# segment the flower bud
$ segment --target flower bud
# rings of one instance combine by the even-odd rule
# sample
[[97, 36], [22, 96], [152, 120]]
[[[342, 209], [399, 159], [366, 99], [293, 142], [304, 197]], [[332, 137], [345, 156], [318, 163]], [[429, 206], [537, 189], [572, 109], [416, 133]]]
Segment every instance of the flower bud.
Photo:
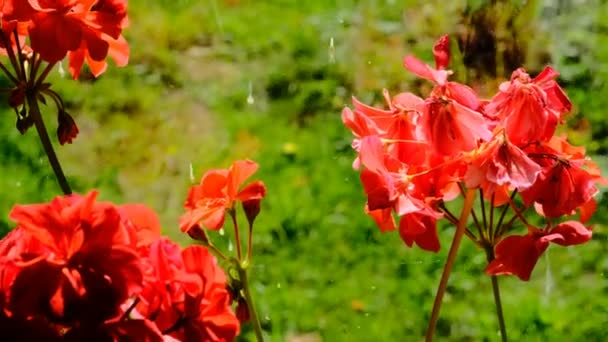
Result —
[[75, 138], [79, 132], [77, 127], [73, 119], [66, 111], [60, 110], [58, 114], [58, 123], [57, 134], [60, 144], [63, 145], [67, 142], [68, 143], [72, 143], [73, 138]]

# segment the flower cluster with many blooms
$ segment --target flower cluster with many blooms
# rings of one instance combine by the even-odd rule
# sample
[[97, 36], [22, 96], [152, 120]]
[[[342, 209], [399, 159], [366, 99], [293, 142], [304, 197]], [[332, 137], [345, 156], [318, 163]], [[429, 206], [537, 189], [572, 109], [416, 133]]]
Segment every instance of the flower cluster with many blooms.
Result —
[[[202, 178], [201, 185], [192, 186], [184, 205], [187, 210], [181, 220], [182, 230], [206, 243], [182, 248], [161, 234], [160, 223], [155, 212], [142, 204], [115, 205], [97, 200], [98, 193], [93, 191], [84, 196], [75, 194], [55, 198], [50, 203], [15, 206], [9, 216], [18, 224], [0, 243], [0, 341], [233, 341], [240, 330], [240, 322], [250, 321], [250, 312], [254, 313], [246, 282], [246, 268], [240, 254], [240, 240], [236, 240], [239, 253], [236, 266], [240, 275], [229, 278], [211, 253], [216, 251], [224, 262], [229, 261], [210, 241], [202, 227], [217, 230], [223, 226], [225, 212], [234, 215], [236, 203], [242, 202], [249, 224], [249, 242], [246, 263], [250, 263], [252, 224], [260, 209], [260, 201], [266, 194], [265, 185], [260, 181], [253, 182], [239, 191], [243, 182], [257, 170], [258, 166], [254, 161], [236, 161], [230, 169], [208, 171]], [[230, 306], [237, 302], [236, 315]]]
[[10, 68], [0, 62], [0, 69], [13, 84], [9, 94], [9, 105], [14, 108], [17, 115], [17, 129], [22, 133], [37, 122], [39, 114], [38, 102], [45, 104], [49, 98], [56, 104], [58, 111], [57, 119], [58, 123], [57, 134], [60, 144], [71, 143], [78, 133], [78, 129], [72, 117], [67, 112], [63, 101], [59, 94], [52, 90], [50, 84], [45, 82], [50, 71], [66, 57], [68, 61], [68, 70], [73, 79], [78, 79], [84, 63], [95, 78], [107, 69], [106, 57], [110, 56], [117, 66], [126, 66], [129, 58], [129, 47], [121, 32], [128, 25], [127, 0], [5, 0], [0, 3], [0, 53], [8, 57]]
[[[594, 197], [598, 192], [596, 183], [604, 181], [598, 169], [585, 154], [584, 148], [571, 146], [564, 135], [556, 135], [556, 129], [571, 109], [571, 102], [555, 80], [558, 74], [553, 68], [547, 67], [533, 79], [522, 67], [512, 73], [511, 80], [501, 84], [497, 94], [490, 100], [481, 100], [471, 87], [447, 79], [453, 72], [447, 69], [450, 60], [449, 39], [446, 35], [438, 40], [433, 49], [436, 67], [431, 67], [413, 56], [405, 57], [404, 65], [410, 72], [435, 84], [431, 92], [425, 99], [406, 91], [391, 97], [385, 89], [384, 94], [388, 109], [371, 107], [353, 98], [354, 109], [345, 108], [342, 113], [343, 122], [355, 136], [352, 146], [359, 153], [353, 167], [362, 171], [360, 176], [367, 198], [365, 212], [373, 218], [383, 232], [397, 229], [394, 214], [399, 218], [398, 229], [401, 237], [408, 246], [415, 244], [426, 250], [437, 252], [440, 247], [437, 231], [437, 220], [443, 217], [457, 224], [458, 218], [449, 212], [444, 204], [471, 189], [479, 189], [481, 200], [489, 203], [488, 210], [482, 212], [483, 220], [473, 217], [478, 230], [477, 236], [467, 229], [467, 235], [482, 247], [495, 248], [495, 258], [485, 270], [489, 275], [513, 274], [524, 280], [528, 280], [536, 261], [551, 242], [561, 245], [572, 245], [587, 242], [591, 237], [591, 229], [584, 225], [596, 209]], [[523, 213], [531, 207], [545, 219], [546, 227], [537, 227], [527, 221]], [[505, 235], [517, 227], [516, 222], [522, 222], [528, 232], [524, 235]], [[577, 212], [581, 215], [576, 219], [559, 220]], [[508, 208], [514, 213], [511, 220], [504, 219]], [[503, 207], [501, 215], [493, 216], [495, 208]]]

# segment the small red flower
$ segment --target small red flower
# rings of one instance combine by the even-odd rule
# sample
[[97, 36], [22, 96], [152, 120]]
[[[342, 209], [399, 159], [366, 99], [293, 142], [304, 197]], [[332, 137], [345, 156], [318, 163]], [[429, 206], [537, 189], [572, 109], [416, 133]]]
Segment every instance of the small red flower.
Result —
[[586, 227], [581, 223], [576, 221], [567, 221], [552, 228], [548, 228], [541, 230], [534, 228], [530, 228], [529, 233], [523, 236], [509, 236], [500, 241], [495, 249], [495, 254], [496, 258], [486, 267], [485, 272], [490, 275], [517, 275], [520, 279], [525, 281], [529, 280], [531, 273], [539, 258], [549, 245], [550, 242], [565, 246], [575, 245], [584, 243], [590, 240], [592, 235], [591, 230]]
[[481, 187], [486, 195], [492, 195], [497, 187], [504, 185], [521, 190], [525, 190], [533, 185], [541, 171], [541, 167], [537, 164], [515, 145], [504, 139], [502, 134], [497, 134], [494, 139], [484, 144], [474, 156], [467, 170], [465, 177], [466, 186], [469, 188]]
[[189, 211], [180, 218], [180, 229], [184, 232], [188, 232], [191, 228], [196, 226], [201, 222], [208, 228], [214, 230], [220, 229], [224, 223], [226, 210], [232, 209], [237, 201], [248, 202], [248, 206], [260, 201], [266, 194], [266, 188], [262, 181], [256, 181], [249, 184], [241, 189], [243, 182], [258, 170], [258, 164], [249, 160], [243, 161], [237, 161], [227, 170], [216, 170], [208, 171], [202, 178], [200, 185], [193, 186], [190, 190], [184, 206]]

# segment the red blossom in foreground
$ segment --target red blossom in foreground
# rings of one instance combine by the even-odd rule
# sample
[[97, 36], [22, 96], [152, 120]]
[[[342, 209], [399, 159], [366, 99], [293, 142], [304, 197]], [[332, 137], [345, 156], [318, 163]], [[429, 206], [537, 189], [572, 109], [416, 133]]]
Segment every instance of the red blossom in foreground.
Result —
[[96, 191], [85, 195], [70, 195], [56, 198], [49, 203], [15, 206], [9, 217], [17, 222], [17, 227], [0, 241], [0, 340], [13, 341], [139, 341], [143, 342], [172, 341], [233, 341], [240, 329], [238, 320], [232, 310], [226, 277], [212, 255], [203, 246], [192, 246], [182, 250], [179, 246], [160, 236], [160, 226], [157, 215], [151, 209], [139, 204], [116, 206], [107, 202], [98, 202]]
[[[118, 306], [130, 296], [139, 291], [142, 279], [142, 273], [138, 255], [125, 225], [115, 207], [108, 203], [95, 202], [97, 193], [92, 192], [85, 196], [75, 195], [57, 198], [48, 204], [17, 206], [10, 212], [10, 218], [18, 223], [17, 229], [24, 230], [24, 239], [32, 239], [39, 243], [41, 248], [37, 251], [17, 254], [14, 263], [22, 268], [13, 283], [9, 309], [26, 315], [43, 315], [52, 317], [59, 322], [68, 323], [81, 320], [103, 321], [118, 315]], [[95, 312], [87, 308], [96, 307]]]
[[495, 254], [496, 258], [487, 266], [485, 272], [490, 275], [515, 275], [525, 281], [529, 280], [531, 273], [539, 258], [549, 245], [550, 242], [563, 246], [567, 246], [581, 244], [590, 240], [592, 235], [591, 230], [579, 222], [573, 221], [567, 221], [552, 228], [548, 228], [541, 230], [535, 228], [531, 228], [528, 234], [523, 236], [509, 236], [500, 241], [495, 249]]
[[200, 184], [193, 186], [190, 190], [184, 206], [189, 211], [180, 218], [180, 228], [183, 232], [187, 232], [196, 227], [202, 222], [205, 227], [214, 230], [220, 229], [224, 223], [226, 211], [234, 208], [235, 203], [239, 201], [247, 205], [255, 207], [267, 193], [264, 183], [260, 181], [255, 181], [242, 188], [244, 182], [258, 170], [258, 164], [249, 160], [235, 161], [228, 170], [224, 169], [208, 171], [202, 178]]

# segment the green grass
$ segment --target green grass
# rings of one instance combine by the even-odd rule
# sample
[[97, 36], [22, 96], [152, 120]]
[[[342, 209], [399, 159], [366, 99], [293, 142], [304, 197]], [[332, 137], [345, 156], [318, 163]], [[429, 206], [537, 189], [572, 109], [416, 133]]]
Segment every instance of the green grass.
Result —
[[[261, 165], [256, 178], [264, 180], [269, 190], [256, 225], [253, 276], [253, 291], [265, 331], [276, 342], [306, 336], [326, 341], [372, 341], [417, 340], [422, 339], [453, 230], [445, 226], [439, 231], [443, 249], [436, 255], [405, 247], [396, 233], [382, 235], [363, 211], [365, 198], [356, 172], [350, 167], [355, 154], [350, 149], [351, 134], [341, 125], [340, 112], [354, 94], [367, 103], [381, 103], [381, 89], [418, 91], [426, 87], [403, 69], [402, 58], [412, 52], [430, 62], [432, 42], [442, 33], [458, 31], [458, 13], [466, 1], [391, 2], [351, 1], [205, 1], [152, 1], [130, 0], [130, 28], [126, 31], [133, 54], [128, 68], [110, 68], [99, 80], [76, 82], [52, 75], [54, 86], [64, 97], [82, 132], [72, 145], [56, 148], [73, 187], [81, 193], [97, 187], [102, 198], [122, 202], [144, 202], [159, 212], [165, 233], [184, 244], [190, 241], [176, 229], [188, 185], [190, 163], [198, 178], [208, 168], [226, 167], [237, 158], [252, 158]], [[512, 277], [500, 278], [507, 326], [511, 340], [601, 340], [608, 332], [608, 266], [605, 222], [607, 198], [603, 198], [595, 219], [594, 238], [589, 244], [573, 248], [550, 247], [547, 257], [540, 260], [528, 284]], [[489, 278], [482, 274], [486, 257], [467, 240], [457, 260], [438, 324], [437, 340], [464, 341], [499, 340]], [[2, 228], [13, 226], [6, 217], [13, 204], [47, 201], [59, 192], [33, 129], [23, 137], [14, 129], [13, 112], [3, 111], [0, 163]], [[589, 142], [592, 153], [603, 153], [606, 145], [604, 112], [608, 99], [602, 94], [608, 75], [597, 73], [585, 80], [587, 66], [601, 69], [605, 59], [589, 62], [608, 53], [604, 47], [578, 51], [579, 63], [561, 53], [557, 43], [539, 47], [554, 54], [556, 66], [572, 66], [565, 80], [577, 110], [585, 115], [569, 132], [579, 142]], [[545, 27], [539, 22], [537, 34], [531, 40], [556, 42]], [[54, 110], [42, 108], [51, 131], [55, 129]], [[594, 22], [606, 17], [607, 5], [597, 5]], [[230, 228], [225, 237], [212, 236], [220, 246], [227, 247]], [[253, 340], [253, 333], [245, 327], [242, 340]], [[336, 51], [330, 51], [329, 42], [333, 38]], [[582, 42], [573, 32], [569, 39]], [[253, 103], [249, 105], [250, 85]]]

